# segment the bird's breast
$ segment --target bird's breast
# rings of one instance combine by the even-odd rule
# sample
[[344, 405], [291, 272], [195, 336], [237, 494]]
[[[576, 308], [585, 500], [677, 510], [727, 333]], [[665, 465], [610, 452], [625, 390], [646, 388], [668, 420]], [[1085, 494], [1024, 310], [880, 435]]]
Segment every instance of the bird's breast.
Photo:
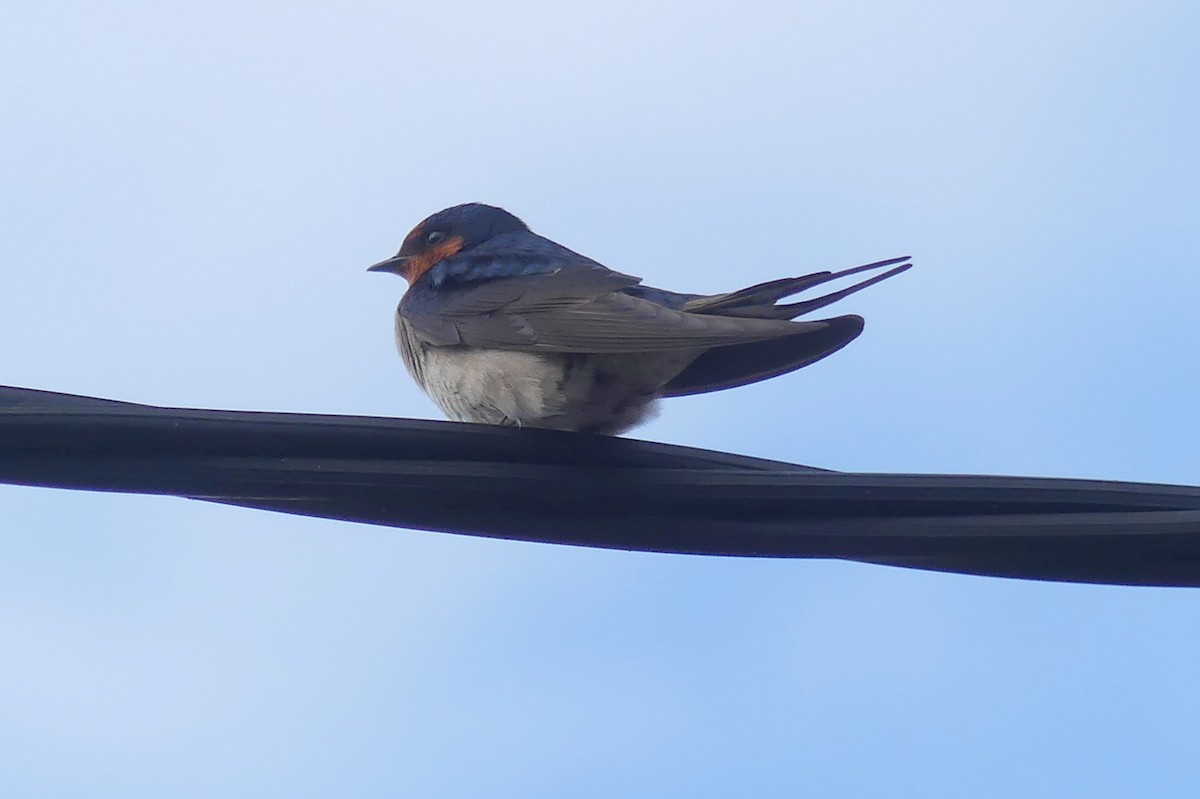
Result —
[[517, 351], [459, 346], [434, 346], [420, 340], [399, 316], [396, 329], [398, 349], [412, 377], [449, 418], [459, 421], [615, 434], [628, 429], [652, 416], [664, 384], [680, 372], [699, 353], [637, 354], [599, 354]]

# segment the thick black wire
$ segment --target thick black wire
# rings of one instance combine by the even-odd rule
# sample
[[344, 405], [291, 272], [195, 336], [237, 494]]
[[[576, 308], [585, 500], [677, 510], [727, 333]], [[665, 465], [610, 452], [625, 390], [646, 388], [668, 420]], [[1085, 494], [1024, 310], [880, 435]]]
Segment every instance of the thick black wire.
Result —
[[0, 386], [0, 482], [91, 490], [173, 495], [269, 510], [367, 523], [524, 540], [648, 551], [734, 556], [835, 558], [975, 574], [1101, 583], [1179, 586], [1200, 585], [1200, 488], [1100, 481], [986, 476], [840, 473], [722, 453], [623, 439], [417, 420], [162, 408]]

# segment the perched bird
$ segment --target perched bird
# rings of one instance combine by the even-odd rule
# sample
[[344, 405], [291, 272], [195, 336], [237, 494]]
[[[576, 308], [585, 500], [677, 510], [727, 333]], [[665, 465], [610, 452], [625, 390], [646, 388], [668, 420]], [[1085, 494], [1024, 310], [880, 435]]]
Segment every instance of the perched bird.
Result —
[[[425, 219], [409, 233], [397, 254], [368, 268], [403, 276], [410, 284], [398, 307], [395, 326], [398, 349], [412, 377], [452, 420], [609, 434], [624, 432], [653, 416], [659, 398], [702, 393], [744, 385], [796, 370], [840, 349], [861, 334], [863, 319], [852, 314], [818, 321], [790, 321], [910, 268], [907, 256], [848, 269], [770, 281], [729, 293], [710, 295], [685, 294], [642, 286], [639, 278], [619, 273], [532, 232], [519, 218], [501, 208], [474, 203], [447, 208]], [[839, 278], [888, 267], [892, 268], [839, 291], [799, 302], [775, 304], [782, 299]]]

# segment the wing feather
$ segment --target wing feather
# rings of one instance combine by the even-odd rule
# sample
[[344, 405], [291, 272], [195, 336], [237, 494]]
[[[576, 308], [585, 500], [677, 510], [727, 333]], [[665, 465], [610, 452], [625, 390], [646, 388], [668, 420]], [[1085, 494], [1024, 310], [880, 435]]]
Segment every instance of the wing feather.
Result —
[[743, 318], [692, 313], [668, 308], [645, 299], [623, 294], [618, 290], [641, 282], [636, 278], [583, 264], [548, 274], [497, 278], [454, 286], [441, 286], [436, 292], [409, 290], [399, 310], [417, 336], [433, 344], [456, 344], [503, 349], [601, 353], [650, 352], [735, 345], [825, 328], [825, 323]]

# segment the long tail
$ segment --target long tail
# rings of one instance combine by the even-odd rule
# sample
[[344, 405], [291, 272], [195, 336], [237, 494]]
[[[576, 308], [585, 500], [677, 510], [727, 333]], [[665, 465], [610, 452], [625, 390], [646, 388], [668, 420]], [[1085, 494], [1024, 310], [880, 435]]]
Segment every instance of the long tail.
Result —
[[[707, 350], [664, 387], [664, 396], [679, 396], [709, 392], [760, 381], [804, 367], [839, 350], [859, 335], [863, 328], [863, 319], [853, 314], [823, 320], [825, 327], [816, 331], [803, 331], [769, 340]], [[890, 259], [835, 272], [821, 272], [800, 277], [775, 280], [730, 293], [692, 299], [683, 306], [685, 311], [731, 317], [786, 320], [819, 309], [904, 271], [912, 266], [908, 257]], [[835, 280], [890, 267], [886, 271], [842, 289], [812, 299], [779, 305], [779, 300]]]
[[[682, 309], [693, 313], [767, 319], [791, 319], [829, 305], [911, 268], [910, 255], [871, 263], [835, 272], [825, 271], [798, 277], [774, 280], [729, 293], [698, 298], [685, 303]], [[813, 299], [780, 305], [776, 304], [782, 299], [839, 279], [887, 267], [894, 267], [843, 289]]]

